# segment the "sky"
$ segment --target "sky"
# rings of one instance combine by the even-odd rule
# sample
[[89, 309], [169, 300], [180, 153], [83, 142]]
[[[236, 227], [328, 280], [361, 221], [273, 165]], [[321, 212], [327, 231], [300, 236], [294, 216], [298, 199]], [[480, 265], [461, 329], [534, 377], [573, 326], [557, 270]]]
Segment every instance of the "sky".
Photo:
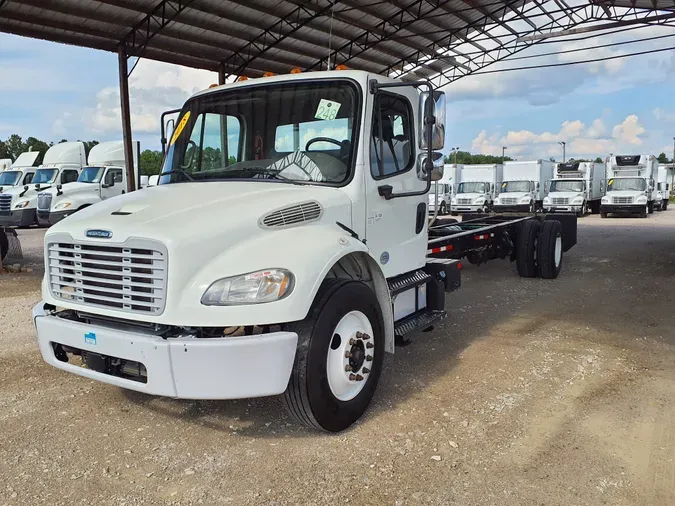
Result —
[[[566, 157], [585, 158], [605, 157], [610, 154], [672, 154], [675, 134], [675, 49], [664, 52], [590, 64], [469, 76], [447, 86], [446, 152], [455, 147], [474, 153], [501, 155], [503, 145], [507, 147], [506, 154], [517, 159], [562, 158], [561, 140], [566, 142]], [[117, 66], [116, 54], [9, 35], [0, 33], [0, 140], [15, 132], [23, 137], [33, 136], [46, 141], [71, 140], [116, 140], [121, 138]], [[190, 95], [218, 81], [214, 73], [141, 59], [131, 75], [130, 86], [133, 134], [143, 149], [160, 149], [159, 117], [162, 111], [179, 108]], [[673, 28], [650, 27], [624, 33], [531, 48], [517, 56], [529, 56], [554, 50], [582, 49], [611, 42], [667, 35], [671, 37], [627, 45], [499, 63], [489, 70], [539, 64], [553, 64], [675, 46]]]

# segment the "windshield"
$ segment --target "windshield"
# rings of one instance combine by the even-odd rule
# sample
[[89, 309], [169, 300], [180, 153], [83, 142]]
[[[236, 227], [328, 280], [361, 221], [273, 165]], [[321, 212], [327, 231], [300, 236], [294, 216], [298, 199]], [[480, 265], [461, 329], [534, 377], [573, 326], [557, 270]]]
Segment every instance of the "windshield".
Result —
[[501, 192], [530, 192], [530, 187], [531, 181], [509, 181], [502, 183]]
[[93, 183], [99, 183], [102, 177], [104, 169], [103, 167], [85, 167], [80, 174], [76, 182]]
[[618, 191], [622, 190], [643, 191], [646, 189], [646, 183], [645, 179], [641, 178], [613, 178], [608, 181], [607, 186], [607, 191]]
[[18, 171], [6, 171], [1, 173], [0, 174], [0, 185], [6, 185], [11, 186], [16, 185], [18, 180], [22, 173]]
[[56, 178], [58, 173], [58, 169], [53, 168], [51, 169], [38, 169], [36, 172], [34, 177], [32, 181], [33, 184], [42, 184], [53, 183]]
[[457, 193], [485, 193], [485, 187], [486, 183], [480, 182], [461, 182], [458, 187]]
[[550, 190], [552, 192], [582, 192], [584, 188], [584, 181], [556, 180], [551, 181]]
[[194, 98], [185, 105], [170, 140], [170, 146], [163, 169], [164, 173], [172, 171], [171, 176], [162, 176], [160, 184], [184, 181], [192, 179], [197, 181], [254, 180], [289, 181], [307, 183], [340, 184], [346, 182], [352, 171], [355, 156], [354, 145], [359, 114], [357, 88], [346, 81], [331, 80], [324, 82], [303, 82], [252, 87], [212, 93]]

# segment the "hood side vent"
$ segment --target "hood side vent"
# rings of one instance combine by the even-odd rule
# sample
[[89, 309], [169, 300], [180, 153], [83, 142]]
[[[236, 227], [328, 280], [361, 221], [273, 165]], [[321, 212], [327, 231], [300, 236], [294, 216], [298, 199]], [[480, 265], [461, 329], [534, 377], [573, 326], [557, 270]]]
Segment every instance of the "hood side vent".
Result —
[[315, 201], [310, 201], [282, 208], [274, 211], [263, 216], [259, 221], [259, 225], [263, 228], [281, 228], [295, 225], [301, 223], [315, 221], [321, 217], [322, 213], [322, 209], [319, 203]]

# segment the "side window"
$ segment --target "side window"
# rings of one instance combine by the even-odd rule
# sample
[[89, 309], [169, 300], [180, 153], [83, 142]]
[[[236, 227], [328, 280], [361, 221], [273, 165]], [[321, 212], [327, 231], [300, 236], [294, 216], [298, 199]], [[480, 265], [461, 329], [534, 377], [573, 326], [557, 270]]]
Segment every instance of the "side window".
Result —
[[450, 193], [451, 191], [450, 186], [451, 185], [447, 184], [445, 186], [445, 193]]
[[35, 173], [29, 173], [25, 175], [23, 182], [24, 185], [27, 185], [31, 183], [34, 177]]
[[185, 159], [190, 162], [186, 169], [190, 172], [216, 170], [224, 168], [240, 161], [239, 152], [241, 137], [240, 121], [235, 117], [212, 113], [206, 113], [199, 116], [195, 122], [187, 148]]
[[408, 100], [404, 97], [386, 94], [380, 94], [376, 100], [371, 136], [370, 163], [372, 176], [376, 179], [389, 177], [408, 170], [413, 167], [414, 157], [414, 134], [412, 116], [412, 109]]
[[121, 183], [123, 179], [123, 174], [122, 169], [109, 169], [105, 176], [105, 183], [109, 185]]
[[73, 170], [64, 170], [64, 171], [61, 176], [61, 183], [64, 184], [72, 182], [77, 181], [79, 175], [77, 171]]

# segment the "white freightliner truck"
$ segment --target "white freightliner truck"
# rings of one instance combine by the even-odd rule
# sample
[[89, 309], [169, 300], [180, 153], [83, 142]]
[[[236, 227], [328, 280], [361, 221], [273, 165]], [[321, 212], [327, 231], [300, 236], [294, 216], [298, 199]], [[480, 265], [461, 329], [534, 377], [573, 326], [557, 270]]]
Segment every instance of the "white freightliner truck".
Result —
[[654, 155], [613, 155], [608, 158], [606, 180], [606, 194], [602, 197], [600, 210], [602, 218], [606, 218], [610, 213], [623, 214], [635, 213], [644, 218], [654, 212], [654, 206], [656, 198], [655, 181], [658, 171], [658, 161]]
[[658, 172], [656, 180], [656, 187], [657, 195], [655, 201], [655, 208], [661, 211], [667, 210], [670, 196], [671, 187], [670, 187], [672, 179], [673, 171], [668, 164], [658, 165]]
[[602, 196], [604, 192], [604, 183], [606, 171], [604, 163], [586, 162], [571, 162], [556, 164], [554, 178], [549, 183], [549, 190], [543, 201], [543, 207], [546, 212], [563, 211], [575, 212], [578, 216], [582, 216], [589, 212], [598, 213]]
[[438, 204], [438, 215], [444, 215], [448, 213], [450, 209], [452, 197], [454, 195], [455, 189], [458, 179], [458, 175], [462, 165], [450, 164], [445, 164], [443, 176], [441, 180], [434, 182], [428, 196], [429, 213], [436, 213], [436, 208]]
[[[0, 174], [0, 227], [10, 225], [11, 219], [15, 214], [11, 207], [14, 200], [15, 190], [29, 186], [35, 176], [37, 168], [33, 166], [40, 153], [36, 150], [22, 153], [12, 165]], [[27, 225], [32, 225], [34, 221], [29, 221], [30, 216], [26, 216]]]
[[395, 343], [414, 331], [430, 328], [444, 313], [445, 293], [460, 287], [460, 258], [472, 251], [485, 260], [512, 257], [521, 276], [555, 278], [561, 270], [563, 252], [576, 243], [576, 216], [494, 217], [484, 223], [454, 224], [429, 228], [427, 193], [443, 171], [442, 156], [431, 151], [443, 148], [445, 98], [426, 82], [408, 83], [349, 69], [253, 79], [212, 88], [195, 95], [185, 103], [168, 144], [160, 184], [93, 205], [52, 226], [45, 235], [45, 275], [42, 288], [43, 300], [33, 311], [41, 354], [49, 364], [81, 376], [149, 394], [188, 399], [230, 399], [282, 394], [291, 415], [302, 424], [329, 431], [344, 430], [364, 413], [376, 390], [385, 352], [394, 352]]
[[37, 194], [55, 185], [64, 185], [76, 181], [86, 160], [84, 143], [79, 142], [65, 142], [51, 146], [44, 155], [43, 162], [36, 170], [30, 184], [25, 184], [21, 187], [15, 187], [0, 194], [0, 210], [6, 211], [4, 215], [0, 213], [0, 226], [19, 226], [23, 227], [38, 224], [36, 211], [37, 207]]
[[507, 212], [511, 211], [532, 213], [542, 208], [546, 190], [546, 182], [553, 178], [554, 162], [546, 160], [535, 160], [531, 161], [506, 161], [503, 166], [503, 180], [492, 209], [496, 212]]
[[[58, 185], [40, 193], [37, 200], [37, 217], [40, 225], [52, 225], [60, 221], [64, 218], [80, 210], [102, 201], [125, 193], [127, 189], [127, 177], [123, 141], [111, 141], [98, 144], [92, 148], [89, 154], [88, 162], [75, 182], [64, 187]], [[138, 175], [138, 160], [139, 144], [136, 140], [134, 148], [134, 174]]]
[[454, 215], [461, 213], [474, 212], [489, 212], [492, 207], [496, 190], [501, 185], [503, 168], [502, 164], [476, 164], [472, 165], [463, 165], [460, 171], [459, 178], [459, 183], [456, 188], [455, 193], [452, 200], [451, 211]]

